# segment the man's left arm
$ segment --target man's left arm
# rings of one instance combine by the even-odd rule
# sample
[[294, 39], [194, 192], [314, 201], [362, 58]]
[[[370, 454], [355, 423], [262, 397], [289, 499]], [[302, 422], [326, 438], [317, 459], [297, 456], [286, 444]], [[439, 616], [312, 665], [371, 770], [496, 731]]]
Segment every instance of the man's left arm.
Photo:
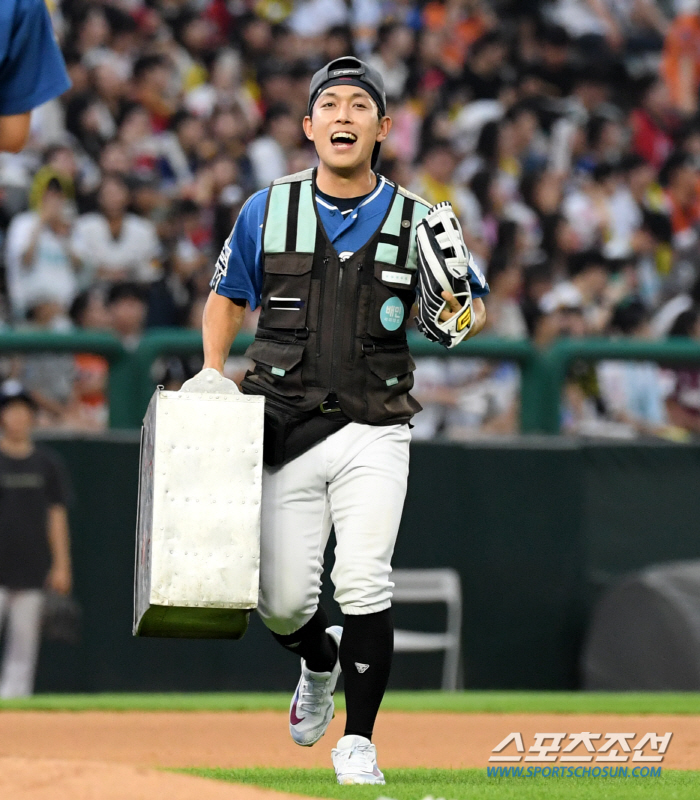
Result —
[[52, 562], [46, 581], [48, 587], [59, 594], [66, 595], [70, 593], [72, 584], [72, 575], [70, 551], [70, 541], [67, 510], [65, 506], [60, 504], [54, 504], [49, 507], [48, 514], [48, 539]]

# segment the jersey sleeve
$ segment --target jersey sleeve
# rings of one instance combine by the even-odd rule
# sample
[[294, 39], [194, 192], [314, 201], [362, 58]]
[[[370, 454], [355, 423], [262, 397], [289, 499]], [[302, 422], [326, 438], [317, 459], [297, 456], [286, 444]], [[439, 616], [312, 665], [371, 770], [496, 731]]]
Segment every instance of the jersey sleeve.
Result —
[[469, 263], [468, 267], [469, 281], [472, 297], [483, 297], [491, 291], [483, 273], [477, 264], [472, 253], [470, 251]]
[[62, 56], [54, 35], [51, 20], [44, 0], [17, 0], [11, 22], [11, 30], [5, 57], [0, 63], [0, 116], [9, 116], [25, 113], [66, 91], [71, 85]]
[[262, 255], [262, 234], [267, 196], [270, 189], [264, 189], [251, 196], [241, 210], [230, 235], [226, 241], [219, 256], [214, 275], [210, 283], [212, 290], [218, 294], [229, 298], [246, 300], [253, 310], [260, 304], [263, 274]]

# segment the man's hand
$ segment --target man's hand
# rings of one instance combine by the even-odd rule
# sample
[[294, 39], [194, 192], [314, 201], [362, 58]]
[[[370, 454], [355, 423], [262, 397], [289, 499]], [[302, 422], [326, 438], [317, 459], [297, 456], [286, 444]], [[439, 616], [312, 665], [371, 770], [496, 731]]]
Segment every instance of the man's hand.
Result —
[[[473, 298], [472, 303], [475, 319], [473, 325], [465, 339], [471, 338], [480, 332], [484, 327], [486, 320], [486, 310], [482, 298]], [[447, 304], [440, 314], [439, 318], [441, 322], [445, 322], [455, 316], [460, 311], [462, 307], [459, 302], [451, 292], [444, 291], [440, 294]]]
[[17, 153], [21, 151], [25, 145], [29, 135], [30, 127], [30, 112], [26, 112], [21, 114], [6, 116], [0, 116], [0, 151], [5, 151], [13, 153]]
[[55, 564], [49, 572], [46, 581], [46, 586], [58, 594], [67, 595], [70, 593], [72, 586], [72, 575], [70, 565]]

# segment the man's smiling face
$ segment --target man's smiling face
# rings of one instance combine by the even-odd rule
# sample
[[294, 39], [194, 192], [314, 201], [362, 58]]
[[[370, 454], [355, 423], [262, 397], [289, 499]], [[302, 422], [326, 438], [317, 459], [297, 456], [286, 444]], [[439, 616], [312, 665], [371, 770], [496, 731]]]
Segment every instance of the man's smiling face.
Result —
[[330, 87], [322, 92], [314, 105], [311, 116], [304, 119], [304, 130], [307, 137], [314, 142], [320, 160], [332, 170], [350, 174], [370, 161], [375, 143], [384, 141], [391, 127], [391, 120], [387, 117], [379, 118], [377, 104], [366, 91], [356, 86], [343, 85]]

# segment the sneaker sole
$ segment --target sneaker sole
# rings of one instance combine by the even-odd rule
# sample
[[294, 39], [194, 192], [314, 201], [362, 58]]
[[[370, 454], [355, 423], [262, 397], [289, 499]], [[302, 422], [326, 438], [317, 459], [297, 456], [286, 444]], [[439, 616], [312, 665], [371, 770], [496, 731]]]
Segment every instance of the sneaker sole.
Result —
[[353, 777], [346, 777], [342, 778], [338, 777], [338, 785], [386, 785], [386, 781], [383, 779], [372, 779], [366, 780], [361, 778]]

